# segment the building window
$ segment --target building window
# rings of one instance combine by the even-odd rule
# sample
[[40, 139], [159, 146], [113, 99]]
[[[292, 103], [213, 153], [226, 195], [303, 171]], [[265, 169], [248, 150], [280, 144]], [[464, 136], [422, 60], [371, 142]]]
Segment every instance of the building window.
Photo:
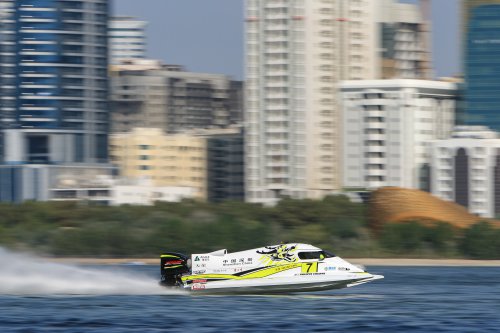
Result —
[[464, 148], [460, 148], [457, 152], [455, 159], [455, 202], [465, 207], [469, 207], [469, 190], [468, 186], [469, 178], [469, 159], [467, 154]]

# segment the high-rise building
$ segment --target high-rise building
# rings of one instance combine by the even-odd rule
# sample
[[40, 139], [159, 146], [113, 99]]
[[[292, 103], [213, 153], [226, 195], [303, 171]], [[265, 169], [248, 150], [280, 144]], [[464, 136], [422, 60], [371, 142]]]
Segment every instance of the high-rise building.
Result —
[[433, 194], [445, 200], [453, 201], [467, 208], [470, 213], [483, 217], [492, 218], [498, 217], [500, 213], [500, 140], [497, 134], [484, 126], [460, 126], [455, 129], [450, 139], [433, 141], [429, 148], [431, 159], [431, 190]]
[[109, 22], [108, 32], [109, 34], [109, 51], [110, 63], [117, 64], [124, 60], [142, 58], [146, 58], [146, 40], [145, 31], [147, 24], [147, 22], [139, 20], [133, 17], [123, 16], [117, 16], [111, 18]]
[[124, 132], [129, 131], [136, 127], [149, 127], [160, 128], [169, 133], [174, 133], [196, 128], [208, 128], [215, 127], [222, 128], [240, 122], [242, 117], [242, 84], [231, 80], [228, 76], [220, 74], [197, 73], [185, 71], [181, 66], [165, 65], [153, 60], [137, 60], [125, 62], [116, 66], [112, 66], [112, 132]]
[[[355, 80], [376, 79], [382, 77], [382, 43], [393, 43], [393, 49], [386, 52], [392, 63], [392, 77], [421, 77], [419, 58], [424, 52], [416, 49], [420, 44], [418, 17], [412, 10], [415, 6], [392, 6], [393, 1], [384, 1], [384, 7], [379, 0], [344, 0], [332, 1], [310, 0], [246, 0], [246, 84], [245, 98], [246, 150], [246, 197], [248, 201], [272, 204], [282, 197], [305, 198], [320, 198], [341, 188], [341, 156], [340, 131], [341, 115], [337, 93], [338, 83], [343, 80]], [[383, 39], [381, 31], [384, 21], [389, 22]], [[401, 19], [394, 18], [400, 12], [409, 13]], [[397, 12], [393, 16], [384, 10]]]
[[274, 0], [246, 0], [246, 89], [245, 93], [246, 141], [246, 200], [252, 202], [274, 203], [285, 195], [296, 198], [319, 198], [340, 188], [340, 177], [338, 161], [339, 152], [339, 111], [337, 105], [336, 91], [338, 81], [348, 79], [373, 79], [379, 75], [376, 63], [377, 27], [374, 10], [376, 5], [373, 1], [338, 1], [298, 0], [294, 1]]
[[1, 0], [2, 4], [10, 6], [1, 20], [2, 38], [0, 45], [0, 118], [0, 130], [4, 145], [1, 155], [2, 162], [7, 164], [26, 163], [91, 162], [105, 162], [107, 158], [108, 109], [107, 50], [107, 38], [108, 0], [63, 1], [53, 0]]
[[[107, 162], [108, 106], [108, 82], [107, 75], [108, 57], [107, 28], [109, 7], [108, 0], [63, 1], [59, 0], [0, 0], [2, 11], [0, 19], [0, 132], [0, 162], [2, 166], [0, 182], [11, 185], [17, 189], [15, 195], [3, 188], [0, 200], [16, 200], [46, 198], [48, 194], [34, 195], [41, 185], [36, 181], [38, 173], [29, 168], [33, 165], [58, 166], [81, 163], [99, 164]], [[31, 190], [23, 192], [28, 186]]]
[[456, 84], [447, 82], [401, 79], [403, 80], [380, 80], [346, 81], [341, 84], [340, 93], [342, 99], [343, 115], [343, 187], [350, 190], [371, 190], [386, 186], [393, 186], [429, 190], [429, 159], [427, 145], [431, 140], [448, 138], [454, 125], [455, 100], [457, 95]]
[[467, 125], [483, 125], [495, 130], [500, 130], [500, 59], [498, 55], [500, 51], [500, 26], [498, 22], [500, 18], [500, 0], [464, 0], [463, 5], [463, 27], [465, 55], [464, 59], [465, 79], [465, 111], [463, 123]]
[[382, 77], [384, 79], [402, 78], [409, 79], [432, 79], [430, 52], [430, 23], [427, 17], [424, 17], [424, 10], [412, 4], [398, 3], [393, 0], [381, 0], [379, 9], [380, 11], [380, 30], [382, 55], [381, 53]]

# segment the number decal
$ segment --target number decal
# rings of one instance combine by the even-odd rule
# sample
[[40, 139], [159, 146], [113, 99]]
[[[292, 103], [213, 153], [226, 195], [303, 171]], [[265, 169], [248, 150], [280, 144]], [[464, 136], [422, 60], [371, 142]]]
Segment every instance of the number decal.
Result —
[[301, 268], [301, 272], [302, 274], [309, 273], [314, 273], [318, 272], [318, 262], [311, 262], [309, 263], [303, 263]]

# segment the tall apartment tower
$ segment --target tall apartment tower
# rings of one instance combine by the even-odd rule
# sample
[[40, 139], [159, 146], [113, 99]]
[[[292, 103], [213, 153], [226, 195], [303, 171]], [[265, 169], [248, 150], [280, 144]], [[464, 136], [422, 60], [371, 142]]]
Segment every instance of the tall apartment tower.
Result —
[[465, 62], [464, 66], [465, 72], [465, 105], [464, 124], [488, 126], [494, 130], [500, 131], [500, 74], [500, 59], [498, 55], [500, 51], [500, 26], [498, 22], [500, 18], [500, 0], [464, 0], [463, 5], [463, 26]]
[[107, 73], [108, 59], [107, 28], [109, 7], [108, 0], [65, 1], [61, 0], [0, 0], [2, 11], [0, 19], [0, 158], [2, 191], [0, 200], [20, 200], [37, 197], [24, 196], [19, 190], [17, 194], [4, 193], [10, 186], [14, 189], [26, 189], [28, 182], [25, 178], [25, 170], [8, 168], [12, 166], [44, 165], [49, 166], [79, 163], [102, 163], [107, 161], [108, 107], [108, 84]]
[[296, 198], [319, 198], [340, 188], [339, 146], [340, 118], [337, 97], [337, 83], [342, 80], [376, 79], [380, 74], [377, 58], [378, 36], [375, 1], [263, 0], [246, 0], [246, 109], [246, 201], [272, 204], [284, 196]]
[[147, 22], [139, 20], [133, 17], [123, 16], [118, 16], [110, 18], [108, 31], [109, 33], [109, 51], [110, 63], [117, 64], [124, 60], [130, 59], [145, 58], [146, 56], [146, 40], [145, 31], [147, 24]]

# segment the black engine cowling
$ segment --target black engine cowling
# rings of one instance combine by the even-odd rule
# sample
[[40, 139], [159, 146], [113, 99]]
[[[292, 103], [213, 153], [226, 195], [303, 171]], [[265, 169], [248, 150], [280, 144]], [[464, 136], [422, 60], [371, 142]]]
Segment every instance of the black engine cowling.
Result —
[[160, 255], [161, 261], [161, 279], [160, 284], [167, 286], [176, 286], [181, 284], [180, 278], [182, 274], [187, 273], [190, 271], [191, 262], [190, 258], [184, 255], [179, 253], [170, 252], [166, 253]]

